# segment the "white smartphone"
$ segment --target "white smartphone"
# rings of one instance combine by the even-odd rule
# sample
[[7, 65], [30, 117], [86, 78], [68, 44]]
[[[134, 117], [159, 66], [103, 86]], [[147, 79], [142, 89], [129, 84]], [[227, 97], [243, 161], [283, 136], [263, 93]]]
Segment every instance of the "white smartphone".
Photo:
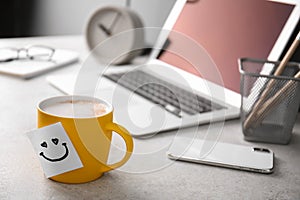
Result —
[[208, 141], [197, 139], [193, 140], [181, 137], [175, 139], [168, 150], [167, 155], [170, 159], [192, 162], [235, 169], [257, 172], [262, 173], [273, 173], [274, 153], [270, 149], [259, 147], [255, 147], [224, 143], [217, 141]]

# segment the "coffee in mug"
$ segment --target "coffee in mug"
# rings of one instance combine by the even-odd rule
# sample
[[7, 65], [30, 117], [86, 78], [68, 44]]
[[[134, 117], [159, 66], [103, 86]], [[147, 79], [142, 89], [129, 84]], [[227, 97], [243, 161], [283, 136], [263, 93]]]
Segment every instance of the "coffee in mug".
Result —
[[65, 100], [67, 101], [56, 102], [52, 104], [48, 105], [44, 107], [44, 111], [51, 114], [66, 117], [92, 117], [104, 115], [108, 112], [108, 107], [103, 103], [98, 102], [90, 100]]

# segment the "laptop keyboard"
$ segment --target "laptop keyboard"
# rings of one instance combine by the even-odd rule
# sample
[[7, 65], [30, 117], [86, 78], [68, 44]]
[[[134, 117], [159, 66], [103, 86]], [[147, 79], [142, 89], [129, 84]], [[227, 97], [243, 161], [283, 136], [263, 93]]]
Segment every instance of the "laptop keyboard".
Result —
[[211, 101], [200, 96], [193, 94], [193, 93], [178, 87], [172, 84], [162, 80], [142, 71], [135, 70], [131, 72], [126, 72], [125, 76], [123, 76], [125, 73], [116, 73], [103, 75], [107, 78], [130, 90], [147, 99], [154, 103], [158, 104], [164, 108], [168, 111], [179, 117], [183, 116], [182, 115], [182, 111], [190, 115], [194, 115], [199, 113], [203, 113], [224, 108], [224, 107], [215, 103], [212, 104]]

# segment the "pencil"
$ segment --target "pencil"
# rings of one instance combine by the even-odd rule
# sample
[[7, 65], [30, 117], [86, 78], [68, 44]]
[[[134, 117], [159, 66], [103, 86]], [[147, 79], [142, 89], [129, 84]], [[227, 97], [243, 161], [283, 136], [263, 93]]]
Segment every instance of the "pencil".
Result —
[[[252, 109], [243, 124], [245, 130], [246, 129], [252, 126], [257, 126], [258, 124], [264, 117], [260, 115], [266, 111], [266, 108], [262, 108], [264, 112], [259, 111], [263, 105], [266, 100], [267, 95], [270, 90], [274, 85], [276, 80], [272, 79], [271, 79], [262, 93], [260, 97], [254, 105]], [[291, 46], [290, 47], [274, 73], [274, 76], [278, 76], [281, 75], [287, 64], [290, 59], [299, 45], [300, 41], [300, 31], [299, 31]], [[265, 107], [269, 108], [272, 106], [267, 106]]]
[[[280, 104], [283, 100], [289, 96], [294, 92], [295, 92], [298, 86], [297, 81], [295, 80], [289, 80], [282, 88], [275, 93], [272, 97], [265, 101], [257, 112], [257, 118], [254, 119], [253, 122], [252, 121], [254, 127], [258, 125], [268, 114], [270, 112]], [[300, 72], [299, 72], [293, 77], [296, 78], [300, 78]]]

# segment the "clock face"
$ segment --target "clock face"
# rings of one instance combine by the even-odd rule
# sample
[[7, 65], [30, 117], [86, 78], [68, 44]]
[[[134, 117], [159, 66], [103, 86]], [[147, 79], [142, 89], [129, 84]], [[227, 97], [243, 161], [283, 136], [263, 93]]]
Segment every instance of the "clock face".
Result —
[[89, 48], [93, 50], [93, 54], [102, 62], [108, 64], [110, 63], [115, 64], [120, 64], [125, 63], [129, 61], [137, 55], [140, 51], [131, 51], [135, 49], [143, 47], [144, 43], [144, 34], [142, 29], [134, 30], [142, 27], [142, 23], [139, 17], [132, 11], [126, 8], [116, 7], [105, 7], [98, 10], [93, 14], [88, 23], [87, 28], [86, 37]]

